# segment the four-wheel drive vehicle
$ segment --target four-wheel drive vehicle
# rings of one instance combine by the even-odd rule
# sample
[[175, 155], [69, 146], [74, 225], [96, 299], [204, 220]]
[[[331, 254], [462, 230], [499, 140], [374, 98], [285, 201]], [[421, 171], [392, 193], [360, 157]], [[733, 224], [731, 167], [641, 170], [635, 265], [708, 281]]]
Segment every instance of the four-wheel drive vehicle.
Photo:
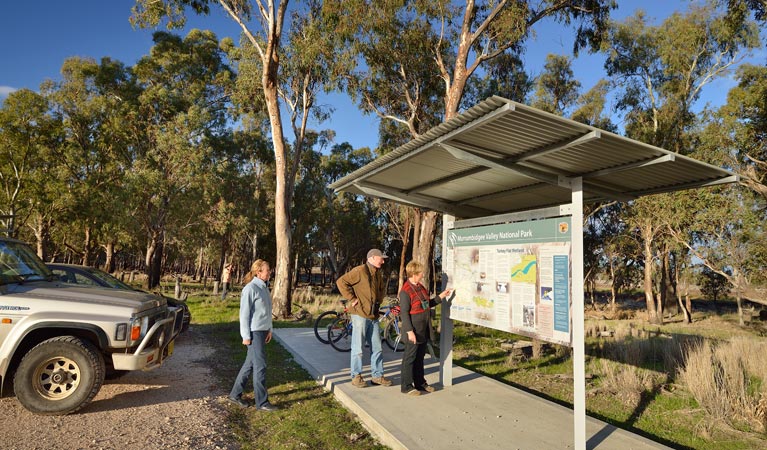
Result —
[[0, 237], [0, 388], [8, 389], [12, 382], [14, 393], [22, 405], [33, 413], [55, 415], [73, 413], [90, 402], [102, 386], [107, 371], [147, 370], [159, 367], [173, 351], [174, 341], [182, 326], [182, 309], [168, 306], [163, 298], [148, 293], [92, 287], [77, 287], [60, 282], [28, 246], [17, 240]]

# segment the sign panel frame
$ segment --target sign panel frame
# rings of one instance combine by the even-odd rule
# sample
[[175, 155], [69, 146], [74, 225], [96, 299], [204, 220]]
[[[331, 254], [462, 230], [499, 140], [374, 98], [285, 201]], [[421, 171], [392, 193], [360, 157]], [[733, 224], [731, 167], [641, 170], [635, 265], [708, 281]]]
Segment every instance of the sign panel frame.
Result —
[[450, 312], [452, 319], [531, 337], [562, 345], [572, 346], [571, 305], [571, 216], [541, 217], [535, 220], [513, 221], [497, 224], [449, 229], [445, 243], [446, 256], [443, 260], [443, 270], [447, 276], [447, 286], [455, 289]]

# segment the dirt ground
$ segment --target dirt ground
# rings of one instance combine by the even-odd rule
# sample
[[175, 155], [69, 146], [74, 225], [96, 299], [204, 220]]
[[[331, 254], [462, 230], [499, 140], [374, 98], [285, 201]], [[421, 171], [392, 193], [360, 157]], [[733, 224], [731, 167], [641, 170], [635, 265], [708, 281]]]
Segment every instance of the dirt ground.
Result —
[[176, 343], [174, 354], [158, 369], [147, 372], [131, 372], [116, 380], [107, 380], [95, 399], [82, 410], [67, 416], [36, 416], [24, 409], [14, 396], [6, 394], [0, 401], [0, 448], [8, 450], [23, 450], [60, 448], [65, 449], [239, 449], [226, 423], [227, 405], [221, 401], [226, 394], [215, 382], [210, 367], [205, 361], [213, 352], [193, 327], [180, 336]]

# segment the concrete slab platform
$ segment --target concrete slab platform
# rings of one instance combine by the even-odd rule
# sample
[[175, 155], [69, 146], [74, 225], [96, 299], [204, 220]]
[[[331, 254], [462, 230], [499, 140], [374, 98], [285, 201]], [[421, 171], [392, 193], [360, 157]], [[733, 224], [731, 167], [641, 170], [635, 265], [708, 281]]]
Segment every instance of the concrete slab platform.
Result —
[[[359, 417], [360, 421], [384, 444], [394, 449], [425, 450], [480, 450], [484, 449], [557, 450], [574, 448], [574, 419], [572, 410], [458, 366], [453, 367], [454, 385], [444, 389], [439, 383], [438, 361], [426, 355], [426, 382], [438, 388], [438, 392], [412, 397], [401, 394], [399, 384], [401, 353], [395, 353], [384, 344], [384, 375], [395, 383], [392, 387], [370, 386], [361, 389], [352, 386], [349, 371], [350, 354], [338, 352], [330, 346], [318, 342], [311, 328], [281, 328], [274, 330], [274, 336], [317, 381], [336, 396], [339, 401]], [[615, 427], [588, 416], [586, 425], [587, 449], [618, 449], [623, 450], [666, 449], [667, 447], [630, 432]], [[369, 365], [365, 365], [363, 375], [370, 380]], [[369, 363], [369, 354], [366, 350], [363, 362]]]

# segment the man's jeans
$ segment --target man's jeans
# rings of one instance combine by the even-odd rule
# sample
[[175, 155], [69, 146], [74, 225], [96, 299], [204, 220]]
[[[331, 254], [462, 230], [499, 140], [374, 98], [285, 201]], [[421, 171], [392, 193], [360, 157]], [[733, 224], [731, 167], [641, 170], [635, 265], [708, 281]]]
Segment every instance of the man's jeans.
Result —
[[251, 331], [251, 345], [247, 346], [247, 354], [246, 359], [237, 377], [230, 393], [230, 397], [235, 398], [240, 398], [245, 390], [251, 374], [253, 374], [254, 393], [255, 403], [256, 407], [261, 407], [269, 403], [266, 385], [266, 364], [265, 341], [269, 331]]
[[373, 378], [383, 377], [383, 361], [381, 343], [381, 336], [378, 319], [373, 320], [352, 314], [352, 334], [351, 357], [351, 377], [353, 378], [357, 375], [362, 373], [363, 363], [362, 364], [363, 346], [363, 342], [370, 344], [371, 352], [371, 372]]

